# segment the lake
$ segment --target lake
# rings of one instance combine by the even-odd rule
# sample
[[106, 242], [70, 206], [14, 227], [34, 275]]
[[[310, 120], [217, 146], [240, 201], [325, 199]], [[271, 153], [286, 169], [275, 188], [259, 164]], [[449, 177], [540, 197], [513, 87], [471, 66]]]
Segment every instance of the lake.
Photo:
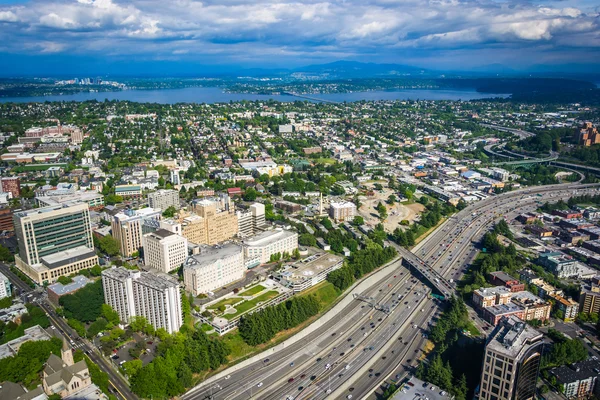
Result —
[[[128, 101], [144, 103], [159, 103], [163, 104], [186, 103], [215, 103], [248, 100], [253, 101], [257, 100], [261, 101], [274, 100], [284, 102], [298, 101], [306, 98], [287, 95], [264, 95], [223, 92], [222, 88], [210, 87], [191, 87], [193, 88], [149, 90], [128, 90], [113, 92], [83, 92], [75, 94], [25, 97], [0, 97], [0, 102], [10, 102], [23, 103], [30, 102], [63, 101], [112, 100]], [[307, 95], [316, 101], [320, 100], [338, 102], [349, 102], [365, 100], [467, 100], [483, 98], [504, 97], [509, 95], [501, 94], [479, 93], [473, 90], [410, 89], [404, 90], [374, 91]]]

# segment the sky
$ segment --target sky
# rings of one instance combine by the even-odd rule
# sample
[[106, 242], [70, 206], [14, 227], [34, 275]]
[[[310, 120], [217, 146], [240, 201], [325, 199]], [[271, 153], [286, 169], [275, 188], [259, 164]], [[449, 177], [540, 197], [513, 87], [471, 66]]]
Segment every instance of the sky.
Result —
[[238, 68], [292, 68], [341, 60], [412, 65], [435, 70], [476, 70], [496, 65], [523, 71], [539, 68], [599, 70], [600, 64], [600, 0], [336, 0], [204, 0], [0, 0], [0, 75], [47, 75], [83, 73], [104, 74], [160, 74], [234, 70]]

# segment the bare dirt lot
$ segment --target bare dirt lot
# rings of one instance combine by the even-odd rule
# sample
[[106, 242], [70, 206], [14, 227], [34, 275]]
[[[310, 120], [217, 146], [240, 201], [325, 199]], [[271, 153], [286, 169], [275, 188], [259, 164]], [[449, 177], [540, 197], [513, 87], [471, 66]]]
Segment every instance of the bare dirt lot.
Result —
[[375, 190], [373, 197], [360, 196], [359, 199], [362, 204], [357, 213], [364, 218], [366, 224], [370, 226], [374, 226], [380, 222], [379, 216], [376, 207], [380, 202], [386, 206], [388, 216], [383, 223], [386, 231], [391, 232], [398, 226], [402, 220], [407, 220], [412, 223], [415, 219], [425, 208], [422, 204], [417, 203], [406, 205], [397, 202], [393, 205], [389, 205], [386, 201], [390, 195], [395, 192], [386, 187], [381, 191]]

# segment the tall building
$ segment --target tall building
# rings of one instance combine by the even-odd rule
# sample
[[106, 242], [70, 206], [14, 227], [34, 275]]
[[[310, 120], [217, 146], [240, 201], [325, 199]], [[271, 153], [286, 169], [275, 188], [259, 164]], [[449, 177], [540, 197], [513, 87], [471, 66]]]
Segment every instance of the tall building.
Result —
[[196, 215], [191, 215], [182, 219], [182, 235], [188, 239], [191, 243], [213, 245], [233, 238], [238, 232], [238, 222], [237, 217], [228, 199], [224, 199], [220, 201], [212, 199], [205, 199], [197, 201], [192, 205]]
[[19, 253], [15, 258], [17, 268], [39, 284], [55, 282], [58, 277], [75, 273], [83, 269], [92, 267], [98, 263], [98, 258], [95, 253], [90, 222], [89, 207], [87, 203], [65, 203], [55, 206], [16, 212], [12, 215], [19, 247]]
[[579, 145], [588, 146], [594, 145], [600, 143], [600, 134], [597, 129], [591, 122], [586, 122], [575, 132], [574, 136], [577, 141]]
[[330, 217], [337, 222], [347, 221], [351, 221], [356, 215], [357, 208], [355, 204], [351, 202], [331, 202], [329, 212]]
[[298, 248], [298, 234], [292, 231], [278, 229], [270, 231], [266, 231], [247, 239], [243, 240], [244, 255], [247, 267], [251, 268], [255, 266], [269, 262], [272, 255], [287, 253], [291, 255], [294, 250]]
[[187, 255], [187, 239], [174, 233], [168, 231], [164, 229], [160, 229], [151, 233], [145, 234], [143, 238], [144, 258], [145, 265], [166, 273], [178, 268], [185, 262]]
[[178, 170], [171, 170], [170, 173], [170, 180], [173, 185], [180, 185], [181, 183], [180, 175]]
[[242, 279], [244, 278], [246, 270], [244, 263], [242, 248], [235, 244], [229, 243], [223, 246], [203, 248], [199, 254], [188, 257], [183, 267], [184, 277], [184, 281], [186, 289], [196, 296], [203, 293], [205, 294]]
[[5, 207], [4, 208], [0, 208], [0, 231], [14, 232], [14, 225], [11, 208]]
[[237, 211], [238, 227], [238, 236], [243, 238], [251, 236], [258, 233], [266, 228], [265, 211], [264, 205], [260, 203], [253, 203], [247, 211]]
[[1, 273], [0, 274], [0, 299], [2, 299], [6, 297], [11, 297], [12, 295], [11, 283], [7, 277]]
[[479, 394], [479, 398], [483, 400], [526, 400], [535, 398], [536, 386], [540, 364], [543, 345], [543, 335], [515, 317], [508, 317], [501, 320], [499, 324], [490, 335], [486, 345]]
[[173, 207], [178, 210], [180, 209], [179, 194], [176, 190], [170, 190], [162, 189], [155, 192], [148, 194], [148, 203], [149, 207], [161, 209], [163, 211], [170, 207]]
[[589, 285], [582, 286], [580, 294], [579, 308], [579, 312], [584, 313], [600, 313], [600, 285], [593, 283]]
[[13, 198], [18, 198], [20, 195], [20, 179], [17, 177], [2, 177], [0, 180], [0, 192], [8, 192], [12, 194]]
[[150, 208], [146, 208], [139, 210], [126, 210], [115, 215], [111, 223], [113, 237], [120, 243], [120, 251], [123, 256], [128, 257], [139, 251], [143, 244], [142, 239], [144, 233], [150, 233], [144, 231], [144, 225], [149, 222], [155, 222], [157, 226], [162, 217], [161, 210]]
[[159, 276], [146, 272], [129, 270], [121, 267], [117, 268], [113, 267], [102, 272], [105, 303], [110, 305], [117, 312], [123, 322], [130, 323], [133, 316], [143, 316], [155, 329], [164, 328], [169, 334], [178, 331], [182, 324], [181, 294], [177, 280], [169, 276]]

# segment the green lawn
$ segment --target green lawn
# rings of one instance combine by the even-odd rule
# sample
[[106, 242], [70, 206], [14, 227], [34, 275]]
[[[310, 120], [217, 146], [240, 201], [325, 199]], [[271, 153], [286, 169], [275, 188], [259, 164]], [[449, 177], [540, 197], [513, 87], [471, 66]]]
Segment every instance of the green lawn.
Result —
[[228, 358], [229, 361], [233, 361], [239, 359], [248, 355], [257, 349], [247, 344], [242, 338], [237, 330], [225, 334], [219, 339], [226, 343], [231, 350], [231, 352]]
[[261, 285], [258, 285], [253, 287], [243, 292], [238, 294], [238, 296], [253, 296], [259, 293], [264, 290], [265, 290], [265, 287]]
[[211, 310], [217, 309], [221, 306], [232, 305], [234, 305], [242, 301], [243, 301], [243, 299], [235, 297], [231, 297], [233, 298], [224, 299], [206, 308], [211, 309], [213, 309]]
[[200, 329], [204, 332], [208, 332], [213, 330], [214, 328], [210, 325], [206, 323], [202, 323], [200, 327]]
[[336, 163], [336, 160], [335, 160], [331, 158], [320, 158], [316, 160], [316, 163], [327, 164], [327, 165], [331, 165]]
[[324, 281], [311, 288], [300, 296], [304, 296], [315, 295], [320, 303], [320, 311], [322, 311], [334, 302], [340, 294], [339, 290], [335, 288], [333, 284], [327, 281]]
[[468, 321], [466, 328], [466, 330], [474, 337], [476, 337], [480, 336], [480, 332], [473, 323], [472, 321]]
[[279, 293], [276, 291], [269, 291], [251, 300], [243, 302], [236, 306], [236, 312], [232, 314], [226, 314], [222, 316], [224, 318], [228, 320], [232, 319], [250, 310], [256, 306], [259, 302], [263, 302], [272, 298], [276, 297]]

